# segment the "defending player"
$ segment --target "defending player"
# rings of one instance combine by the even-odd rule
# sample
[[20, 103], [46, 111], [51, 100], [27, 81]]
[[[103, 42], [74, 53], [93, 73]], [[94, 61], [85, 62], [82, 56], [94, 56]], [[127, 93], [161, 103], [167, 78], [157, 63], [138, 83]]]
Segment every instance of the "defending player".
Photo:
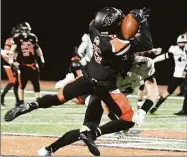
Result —
[[[7, 106], [4, 104], [4, 100], [5, 96], [12, 87], [13, 87], [14, 93], [16, 100], [16, 105], [20, 104], [19, 103], [18, 90], [18, 69], [14, 66], [10, 66], [9, 61], [9, 55], [10, 55], [9, 51], [13, 43], [13, 38], [19, 35], [19, 27], [18, 26], [14, 27], [13, 26], [11, 33], [11, 37], [7, 39], [5, 43], [4, 50], [1, 50], [1, 55], [4, 60], [4, 64], [3, 66], [7, 75], [9, 83], [5, 86], [4, 90], [1, 95], [1, 105], [3, 106]], [[15, 61], [16, 57], [16, 56], [13, 56]]]
[[155, 63], [169, 58], [173, 58], [175, 63], [175, 70], [172, 78], [168, 86], [167, 91], [162, 94], [160, 98], [156, 104], [150, 111], [151, 115], [152, 114], [157, 111], [157, 110], [161, 105], [167, 98], [169, 96], [170, 96], [181, 83], [184, 82], [184, 77], [183, 75], [185, 67], [187, 63], [187, 55], [185, 51], [185, 44], [187, 43], [187, 39], [184, 35], [180, 35], [177, 39], [177, 45], [175, 46], [172, 45], [169, 49], [170, 50], [166, 53], [155, 58], [154, 61]]

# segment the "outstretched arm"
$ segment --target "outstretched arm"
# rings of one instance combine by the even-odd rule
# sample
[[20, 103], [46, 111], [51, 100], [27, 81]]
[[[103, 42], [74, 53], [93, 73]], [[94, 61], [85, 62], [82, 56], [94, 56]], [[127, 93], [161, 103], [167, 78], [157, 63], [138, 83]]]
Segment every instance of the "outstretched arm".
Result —
[[154, 63], [156, 63], [162, 61], [166, 59], [168, 59], [173, 55], [171, 53], [167, 52], [167, 53], [160, 55], [153, 59]]

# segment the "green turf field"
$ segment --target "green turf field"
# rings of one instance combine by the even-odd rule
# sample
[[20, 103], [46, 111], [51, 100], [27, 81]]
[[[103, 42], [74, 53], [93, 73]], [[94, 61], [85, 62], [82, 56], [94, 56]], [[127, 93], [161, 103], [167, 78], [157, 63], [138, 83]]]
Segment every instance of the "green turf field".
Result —
[[[3, 117], [7, 110], [13, 107], [15, 102], [14, 98], [12, 93], [8, 93], [5, 99], [8, 108], [1, 110], [1, 133], [21, 133], [28, 134], [51, 135], [55, 135], [60, 136], [66, 132], [70, 130], [80, 128], [82, 124], [84, 118], [85, 106], [83, 105], [76, 105], [70, 101], [63, 105], [57, 107], [53, 107], [48, 109], [39, 109], [32, 112], [26, 115], [23, 115], [11, 122], [5, 122]], [[143, 125], [139, 128], [136, 126], [132, 129], [137, 130], [165, 130], [172, 131], [170, 130], [177, 131], [186, 131], [187, 127], [187, 116], [176, 116], [172, 114], [177, 112], [181, 109], [183, 100], [167, 100], [166, 101], [154, 115], [147, 115]], [[186, 146], [187, 141], [181, 141], [177, 145], [178, 148], [185, 149], [187, 150], [187, 144]], [[27, 93], [26, 97], [27, 103], [35, 99], [32, 93]], [[134, 109], [136, 110], [136, 98], [129, 98], [130, 101]], [[101, 124], [103, 124], [110, 120], [108, 118], [105, 114], [103, 117]], [[172, 148], [177, 146], [171, 143], [171, 145], [166, 143], [164, 144], [167, 148], [170, 145]], [[151, 145], [154, 146], [155, 143]], [[158, 146], [158, 143], [156, 142]]]

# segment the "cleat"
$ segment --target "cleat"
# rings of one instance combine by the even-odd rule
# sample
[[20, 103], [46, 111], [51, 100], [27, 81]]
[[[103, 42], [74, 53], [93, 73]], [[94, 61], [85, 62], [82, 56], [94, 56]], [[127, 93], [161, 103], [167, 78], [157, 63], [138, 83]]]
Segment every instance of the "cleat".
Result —
[[19, 106], [24, 104], [24, 102], [19, 101], [15, 103], [15, 107], [19, 107]]
[[5, 102], [1, 102], [1, 106], [7, 107], [6, 106], [4, 103]]
[[154, 107], [150, 110], [151, 115], [152, 114], [156, 111], [158, 110], [156, 109], [158, 108]]
[[19, 116], [26, 113], [30, 111], [28, 106], [26, 105], [28, 104], [23, 104], [10, 110], [5, 114], [4, 119], [6, 122], [9, 122], [13, 120]]
[[124, 139], [125, 137], [125, 133], [122, 131], [118, 131], [120, 132], [117, 132], [113, 135], [117, 136], [117, 139]]
[[54, 153], [52, 151], [48, 150], [44, 147], [42, 148], [38, 151], [38, 156], [54, 156]]
[[97, 147], [89, 134], [89, 132], [85, 131], [87, 132], [84, 132], [80, 133], [80, 139], [84, 141], [83, 142], [87, 145], [89, 150], [92, 154], [96, 156], [100, 156], [100, 153]]
[[178, 113], [174, 113], [174, 115], [183, 116], [187, 116], [187, 112], [186, 114], [183, 110], [179, 111]]

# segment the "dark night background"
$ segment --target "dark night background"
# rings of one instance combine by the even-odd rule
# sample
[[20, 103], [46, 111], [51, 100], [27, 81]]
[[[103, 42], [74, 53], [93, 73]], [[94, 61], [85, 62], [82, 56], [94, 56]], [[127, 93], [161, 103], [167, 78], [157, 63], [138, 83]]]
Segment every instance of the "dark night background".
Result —
[[[68, 73], [68, 67], [70, 62], [70, 58], [74, 47], [79, 45], [81, 41], [81, 37], [88, 29], [88, 25], [93, 18], [95, 13], [101, 8], [107, 6], [113, 6], [121, 9], [126, 14], [133, 9], [146, 7], [151, 9], [149, 21], [151, 31], [154, 44], [154, 47], [162, 47], [164, 51], [167, 51], [170, 45], [176, 44], [177, 36], [182, 33], [187, 29], [187, 0], [170, 1], [162, 3], [163, 1], [149, 0], [88, 0], [67, 0], [69, 1], [61, 0], [2, 0], [2, 14], [1, 45], [3, 46], [6, 39], [9, 35], [11, 28], [21, 22], [26, 21], [30, 23], [32, 28], [32, 32], [37, 35], [41, 47], [43, 51], [46, 62], [46, 67], [42, 70], [41, 79], [44, 80], [58, 80], [64, 78], [65, 74]], [[167, 84], [172, 74], [172, 65], [170, 60], [155, 64], [157, 72], [156, 76], [158, 84]], [[4, 70], [1, 77], [5, 78]]]

